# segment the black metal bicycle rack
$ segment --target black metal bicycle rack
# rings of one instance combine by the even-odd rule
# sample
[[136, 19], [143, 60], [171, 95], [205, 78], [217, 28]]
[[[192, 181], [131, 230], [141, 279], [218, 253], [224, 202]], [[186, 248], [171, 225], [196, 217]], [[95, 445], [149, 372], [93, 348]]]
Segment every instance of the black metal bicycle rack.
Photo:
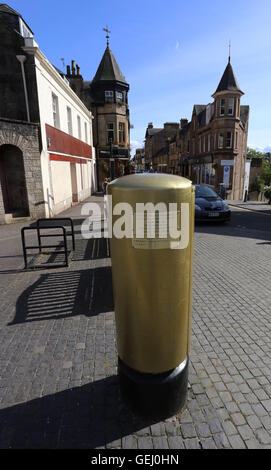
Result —
[[[38, 269], [68, 267], [69, 263], [68, 237], [72, 237], [72, 251], [75, 251], [75, 242], [74, 227], [72, 219], [64, 218], [59, 218], [55, 219], [39, 219], [35, 227], [24, 227], [21, 232], [25, 269]], [[64, 255], [64, 263], [56, 263], [40, 264], [30, 265], [28, 261], [30, 250], [38, 250], [39, 255], [46, 254]], [[36, 232], [38, 241], [38, 245], [26, 246], [26, 241], [25, 232]], [[60, 249], [60, 243], [50, 245], [41, 243], [43, 238], [62, 238], [63, 249]], [[60, 225], [60, 221], [69, 223], [71, 227], [71, 232], [68, 233], [64, 225]], [[44, 252], [44, 250], [53, 249], [57, 249], [53, 252]], [[48, 233], [48, 231], [61, 231], [61, 233]], [[56, 225], [51, 222], [57, 222], [57, 225]], [[46, 230], [46, 234], [42, 232]]]
[[[71, 232], [66, 232], [66, 236], [72, 238], [72, 241], [73, 251], [75, 251], [75, 242], [74, 225], [73, 220], [70, 218], [56, 218], [52, 219], [39, 219], [37, 222], [38, 240], [41, 251], [42, 246], [41, 245], [42, 238], [46, 238], [49, 236], [47, 235], [40, 235], [40, 233], [41, 229], [48, 228], [52, 229], [54, 227], [50, 226], [54, 220], [58, 223], [56, 224], [63, 225], [59, 223], [62, 221], [63, 222], [67, 222], [69, 223], [71, 228]], [[43, 225], [45, 226], [41, 226], [41, 224]]]

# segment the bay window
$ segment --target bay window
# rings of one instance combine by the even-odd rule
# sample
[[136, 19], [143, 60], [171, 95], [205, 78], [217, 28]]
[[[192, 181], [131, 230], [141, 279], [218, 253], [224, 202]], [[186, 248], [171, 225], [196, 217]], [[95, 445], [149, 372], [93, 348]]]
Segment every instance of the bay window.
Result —
[[112, 91], [105, 91], [105, 102], [107, 102], [108, 104], [108, 102], [112, 103], [114, 100], [114, 92]]
[[114, 123], [107, 123], [107, 143], [110, 143], [110, 141], [114, 142]]
[[221, 99], [220, 102], [220, 116], [224, 116], [225, 114], [225, 99]]
[[224, 137], [223, 133], [219, 133], [218, 138], [218, 148], [221, 149], [224, 147]]
[[227, 149], [232, 148], [232, 132], [227, 132], [227, 134], [226, 147], [229, 148]]

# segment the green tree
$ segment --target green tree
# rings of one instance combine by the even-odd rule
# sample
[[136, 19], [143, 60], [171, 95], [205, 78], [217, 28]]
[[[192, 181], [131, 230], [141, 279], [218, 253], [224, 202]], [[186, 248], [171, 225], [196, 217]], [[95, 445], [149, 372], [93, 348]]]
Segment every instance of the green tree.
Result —
[[268, 200], [269, 198], [269, 204], [271, 204], [271, 187], [269, 188], [265, 191], [265, 196]]
[[271, 164], [267, 159], [263, 160], [261, 176], [262, 180], [263, 179], [265, 186], [271, 186]]
[[259, 176], [257, 176], [251, 184], [250, 187], [250, 192], [257, 192], [259, 193], [264, 191], [264, 180]]
[[251, 148], [248, 148], [247, 151], [247, 157], [248, 159], [259, 158], [263, 158], [264, 156], [265, 155], [261, 152]]

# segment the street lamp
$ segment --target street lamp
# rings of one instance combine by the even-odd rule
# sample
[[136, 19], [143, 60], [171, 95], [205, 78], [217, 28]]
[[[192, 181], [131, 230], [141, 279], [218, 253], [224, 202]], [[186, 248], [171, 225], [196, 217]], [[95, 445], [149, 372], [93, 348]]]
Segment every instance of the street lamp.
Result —
[[113, 154], [113, 143], [112, 138], [109, 139], [110, 147], [110, 176], [111, 180], [114, 180], [115, 178], [115, 162]]

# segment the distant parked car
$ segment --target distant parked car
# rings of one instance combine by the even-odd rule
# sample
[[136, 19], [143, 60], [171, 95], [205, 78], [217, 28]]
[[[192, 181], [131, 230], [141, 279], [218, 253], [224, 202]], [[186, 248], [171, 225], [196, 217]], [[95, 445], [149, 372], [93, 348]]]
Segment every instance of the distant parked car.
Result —
[[231, 211], [226, 203], [213, 189], [206, 185], [196, 185], [195, 190], [196, 196], [195, 217], [196, 221], [229, 221], [231, 218]]

